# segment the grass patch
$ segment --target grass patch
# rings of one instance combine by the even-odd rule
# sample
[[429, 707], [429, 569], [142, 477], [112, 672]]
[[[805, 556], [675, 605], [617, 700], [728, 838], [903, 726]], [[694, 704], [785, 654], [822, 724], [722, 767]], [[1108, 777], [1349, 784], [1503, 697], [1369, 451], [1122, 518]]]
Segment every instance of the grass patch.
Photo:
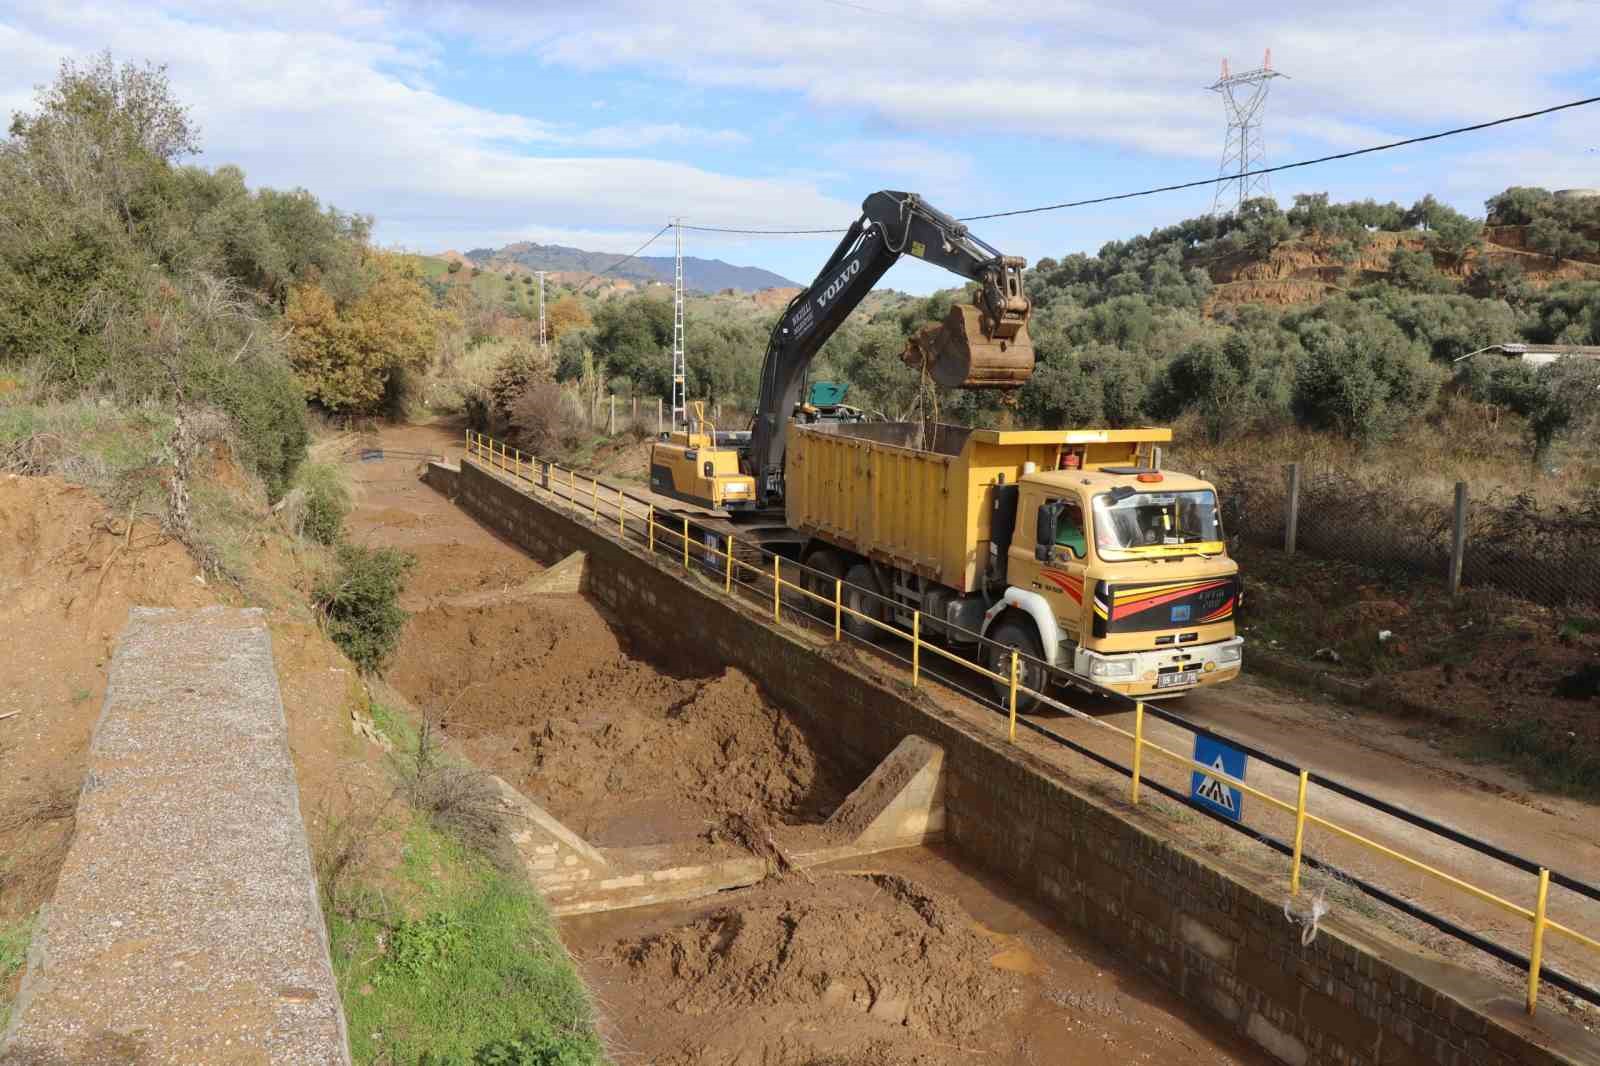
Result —
[[399, 891], [410, 897], [402, 904], [392, 903], [398, 892], [358, 885], [346, 894], [347, 905], [328, 907], [327, 918], [336, 975], [347, 1018], [353, 1059], [357, 1063], [410, 1063], [451, 1066], [485, 1063], [518, 1063], [578, 1066], [604, 1062], [587, 995], [543, 905], [518, 876], [507, 874], [419, 815], [407, 829], [398, 875]]
[[1513, 720], [1503, 728], [1480, 734], [1469, 741], [1466, 753], [1469, 757], [1509, 765], [1537, 788], [1563, 795], [1589, 800], [1600, 800], [1600, 755], [1574, 743], [1563, 731], [1555, 730], [1535, 719], [1523, 718]]
[[25, 964], [28, 947], [31, 942], [36, 916], [30, 915], [19, 920], [7, 923], [0, 922], [0, 1031], [4, 1030], [9, 1022], [12, 1003], [11, 984]]

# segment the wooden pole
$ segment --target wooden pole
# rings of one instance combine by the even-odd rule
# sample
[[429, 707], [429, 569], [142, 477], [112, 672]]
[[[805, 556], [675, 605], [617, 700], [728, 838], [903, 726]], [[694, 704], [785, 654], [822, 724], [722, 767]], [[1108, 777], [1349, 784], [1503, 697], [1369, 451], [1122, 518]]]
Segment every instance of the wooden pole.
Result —
[[1298, 525], [1299, 497], [1301, 474], [1301, 467], [1299, 463], [1290, 463], [1287, 467], [1287, 487], [1284, 552], [1291, 556], [1296, 552]]
[[1456, 482], [1455, 489], [1452, 545], [1449, 574], [1449, 590], [1452, 597], [1459, 595], [1461, 589], [1466, 539], [1466, 528], [1468, 505], [1468, 488], [1466, 482]]

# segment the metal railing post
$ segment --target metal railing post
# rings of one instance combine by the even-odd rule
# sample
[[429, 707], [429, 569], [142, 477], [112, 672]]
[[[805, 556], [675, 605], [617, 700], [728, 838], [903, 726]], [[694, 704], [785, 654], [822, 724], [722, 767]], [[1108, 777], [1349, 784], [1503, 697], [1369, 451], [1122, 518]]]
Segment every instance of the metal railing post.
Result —
[[1542, 961], [1543, 937], [1545, 932], [1547, 903], [1549, 883], [1549, 870], [1541, 867], [1539, 873], [1539, 884], [1533, 924], [1533, 935], [1530, 956], [1527, 996], [1527, 1010], [1530, 1015], [1535, 1013], [1539, 986]]
[[842, 638], [842, 578], [836, 578], [835, 582], [834, 617], [834, 640], [838, 643]]
[[1130, 802], [1136, 806], [1140, 801], [1140, 794], [1142, 759], [1142, 752], [1144, 744], [1144, 700], [1136, 701], [1130, 787]]
[[686, 516], [682, 518], [682, 557], [683, 565], [687, 571], [690, 566], [689, 539], [689, 520]]
[[734, 567], [734, 536], [729, 534], [726, 541], [725, 580], [725, 594], [731, 595]]
[[781, 557], [774, 553], [773, 560], [773, 575], [774, 579], [773, 600], [774, 623], [781, 623]]
[[569, 469], [569, 491], [568, 500], [569, 506], [576, 507], [576, 494], [575, 481], [576, 477], [575, 470]]
[[1017, 649], [1012, 649], [1010, 664], [1009, 695], [1009, 740], [1014, 743], [1016, 735], [1019, 656]]
[[920, 675], [920, 611], [914, 611], [913, 616], [913, 626], [912, 641], [913, 645], [912, 668], [912, 688], [918, 687]]
[[1296, 809], [1296, 817], [1291, 870], [1291, 896], [1297, 896], [1300, 888], [1300, 875], [1303, 850], [1309, 771], [1301, 769], [1299, 776]]
[[592, 522], [597, 525], [598, 523], [598, 483], [597, 479], [591, 477], [591, 504]]
[[625, 541], [626, 539], [626, 523], [625, 496], [623, 490], [618, 487], [618, 511], [619, 539]]
[[654, 532], [655, 528], [654, 511], [653, 503], [648, 505], [647, 518], [647, 533], [648, 547], [653, 559], [655, 548], [655, 539]]

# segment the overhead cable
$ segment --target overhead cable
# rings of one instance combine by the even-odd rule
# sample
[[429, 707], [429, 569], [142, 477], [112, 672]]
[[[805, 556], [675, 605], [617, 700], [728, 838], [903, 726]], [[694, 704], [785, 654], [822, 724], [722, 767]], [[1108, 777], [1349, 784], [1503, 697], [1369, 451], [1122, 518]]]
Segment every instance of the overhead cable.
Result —
[[575, 288], [580, 292], [591, 281], [614, 270], [638, 256], [665, 233], [673, 225], [670, 221], [632, 252], [613, 263], [602, 270], [592, 273]]
[[[1371, 154], [1441, 139], [1543, 116], [1600, 102], [1599, 95], [1545, 108], [1396, 141], [1279, 165], [1135, 191], [1026, 208], [960, 217], [958, 221], [969, 222], [1048, 212], [1207, 186], [1220, 182], [1263, 175]], [[846, 232], [845, 228], [791, 229], [765, 230], [683, 224], [682, 229], [714, 233], [773, 236], [833, 235]]]

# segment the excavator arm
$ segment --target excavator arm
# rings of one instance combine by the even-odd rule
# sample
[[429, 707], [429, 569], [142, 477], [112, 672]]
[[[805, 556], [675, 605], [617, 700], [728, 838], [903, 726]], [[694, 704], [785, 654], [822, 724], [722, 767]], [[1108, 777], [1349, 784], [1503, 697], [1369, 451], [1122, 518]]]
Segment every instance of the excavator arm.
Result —
[[1034, 353], [1025, 327], [1032, 308], [1022, 289], [1023, 258], [1005, 256], [970, 233], [965, 225], [935, 209], [910, 192], [878, 191], [865, 199], [861, 212], [810, 286], [794, 297], [774, 326], [764, 360], [760, 389], [744, 470], [755, 477], [761, 508], [781, 505], [787, 425], [807, 367], [824, 344], [899, 258], [906, 253], [980, 284], [973, 303], [956, 305], [943, 324], [913, 337], [903, 358], [943, 386], [974, 388], [1014, 388], [1026, 382], [1033, 371]]

